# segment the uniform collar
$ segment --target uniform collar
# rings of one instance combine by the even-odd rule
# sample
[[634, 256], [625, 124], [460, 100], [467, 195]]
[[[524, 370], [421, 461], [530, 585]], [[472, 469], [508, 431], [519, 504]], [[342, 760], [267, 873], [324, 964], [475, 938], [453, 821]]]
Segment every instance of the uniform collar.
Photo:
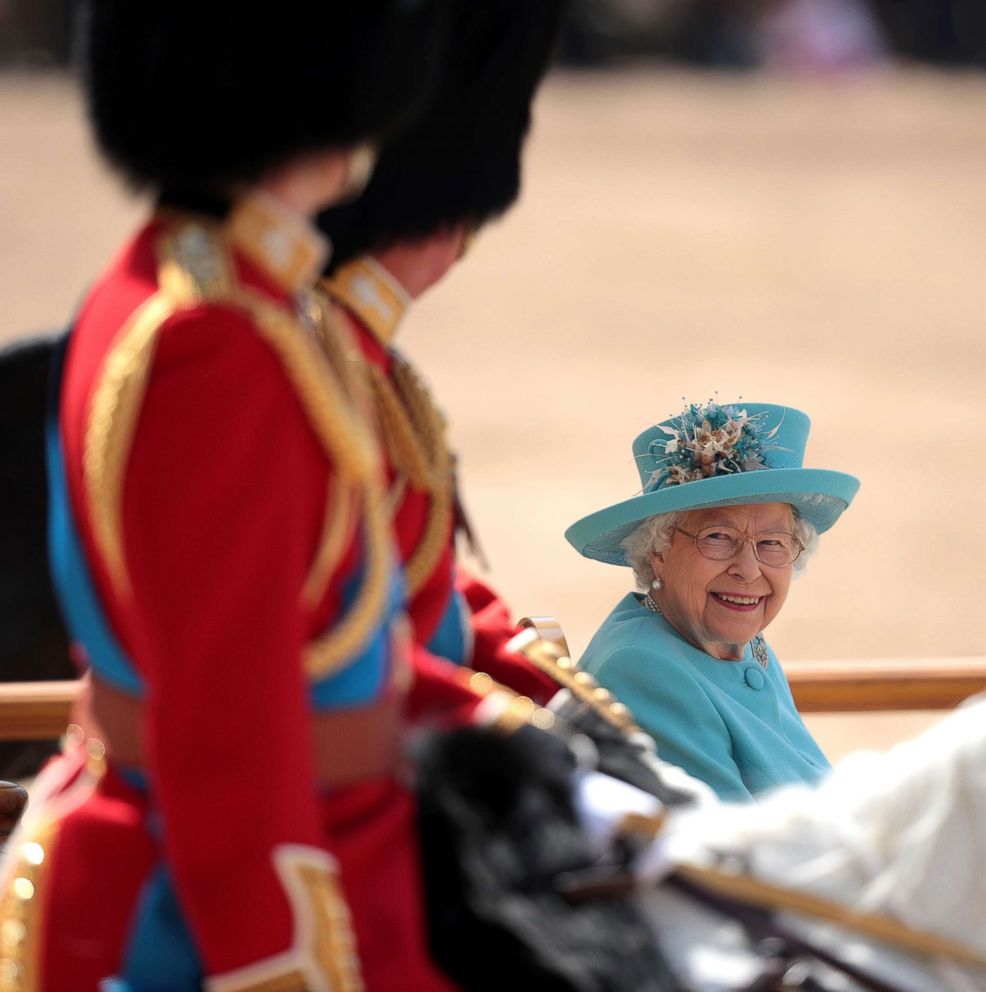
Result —
[[228, 217], [226, 228], [232, 244], [287, 292], [293, 295], [313, 284], [328, 258], [329, 249], [328, 242], [313, 228], [305, 217], [292, 211], [270, 195], [260, 192], [253, 192], [235, 203]]
[[402, 285], [381, 265], [368, 255], [344, 265], [322, 284], [330, 297], [347, 309], [365, 325], [382, 346], [389, 347], [412, 299]]

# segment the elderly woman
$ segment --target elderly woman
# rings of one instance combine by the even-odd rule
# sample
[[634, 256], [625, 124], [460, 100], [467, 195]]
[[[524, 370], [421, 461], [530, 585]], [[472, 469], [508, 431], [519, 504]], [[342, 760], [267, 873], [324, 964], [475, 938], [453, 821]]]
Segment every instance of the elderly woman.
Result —
[[565, 536], [583, 556], [632, 567], [641, 591], [622, 598], [591, 641], [579, 664], [628, 706], [642, 727], [655, 738], [660, 755], [709, 785], [724, 799], [745, 800], [776, 785], [817, 780], [830, 766], [798, 715], [784, 674], [761, 633], [784, 606], [793, 570], [802, 567], [819, 534], [833, 525], [857, 492], [859, 481], [843, 473], [801, 467], [810, 422], [805, 414], [791, 408], [759, 404], [725, 406], [711, 401], [705, 406], [689, 404], [681, 415], [645, 430], [632, 447], [643, 486], [641, 494], [585, 517], [570, 527]]

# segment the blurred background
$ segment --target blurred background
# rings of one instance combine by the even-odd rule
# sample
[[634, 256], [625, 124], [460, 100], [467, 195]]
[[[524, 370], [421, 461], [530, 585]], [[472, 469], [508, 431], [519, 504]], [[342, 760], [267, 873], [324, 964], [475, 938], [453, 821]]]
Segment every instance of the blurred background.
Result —
[[[466, 262], [419, 304], [401, 332], [404, 349], [421, 367], [449, 418], [468, 508], [489, 564], [489, 576], [518, 614], [551, 613], [561, 620], [576, 655], [632, 580], [629, 571], [581, 559], [562, 538], [568, 523], [639, 489], [629, 445], [639, 430], [682, 409], [682, 398], [780, 402], [806, 410], [814, 421], [807, 462], [854, 473], [863, 481], [856, 503], [822, 543], [767, 635], [782, 660], [986, 655], [986, 611], [980, 586], [986, 564], [986, 97], [986, 5], [977, 0], [574, 0], [556, 68], [538, 100], [521, 204], [507, 219], [484, 232]], [[97, 161], [70, 73], [72, 4], [65, 0], [0, 0], [0, 343], [67, 324], [80, 295], [144, 210]], [[907, 734], [929, 718], [905, 717], [810, 718], [830, 753]]]

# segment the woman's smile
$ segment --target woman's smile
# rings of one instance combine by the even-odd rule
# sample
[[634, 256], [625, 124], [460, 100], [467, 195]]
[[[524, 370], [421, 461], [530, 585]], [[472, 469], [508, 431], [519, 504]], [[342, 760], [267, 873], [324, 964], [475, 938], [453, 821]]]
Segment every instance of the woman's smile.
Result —
[[758, 596], [741, 595], [715, 592], [710, 592], [709, 596], [716, 603], [724, 608], [741, 612], [754, 612], [766, 597], [762, 595]]

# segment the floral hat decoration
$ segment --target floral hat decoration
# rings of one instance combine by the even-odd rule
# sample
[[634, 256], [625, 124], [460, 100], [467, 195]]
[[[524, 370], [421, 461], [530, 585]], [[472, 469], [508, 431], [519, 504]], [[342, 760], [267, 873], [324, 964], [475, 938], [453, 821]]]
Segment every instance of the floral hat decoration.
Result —
[[620, 544], [645, 518], [661, 513], [731, 505], [784, 502], [790, 504], [821, 533], [829, 529], [849, 505], [859, 487], [858, 479], [840, 472], [802, 467], [810, 423], [808, 416], [799, 410], [777, 405], [750, 403], [721, 404], [711, 399], [704, 405], [688, 403], [680, 414], [645, 430], [633, 442], [633, 454], [643, 488], [637, 495], [582, 518], [567, 529], [565, 536], [583, 556], [615, 564], [628, 564]]

